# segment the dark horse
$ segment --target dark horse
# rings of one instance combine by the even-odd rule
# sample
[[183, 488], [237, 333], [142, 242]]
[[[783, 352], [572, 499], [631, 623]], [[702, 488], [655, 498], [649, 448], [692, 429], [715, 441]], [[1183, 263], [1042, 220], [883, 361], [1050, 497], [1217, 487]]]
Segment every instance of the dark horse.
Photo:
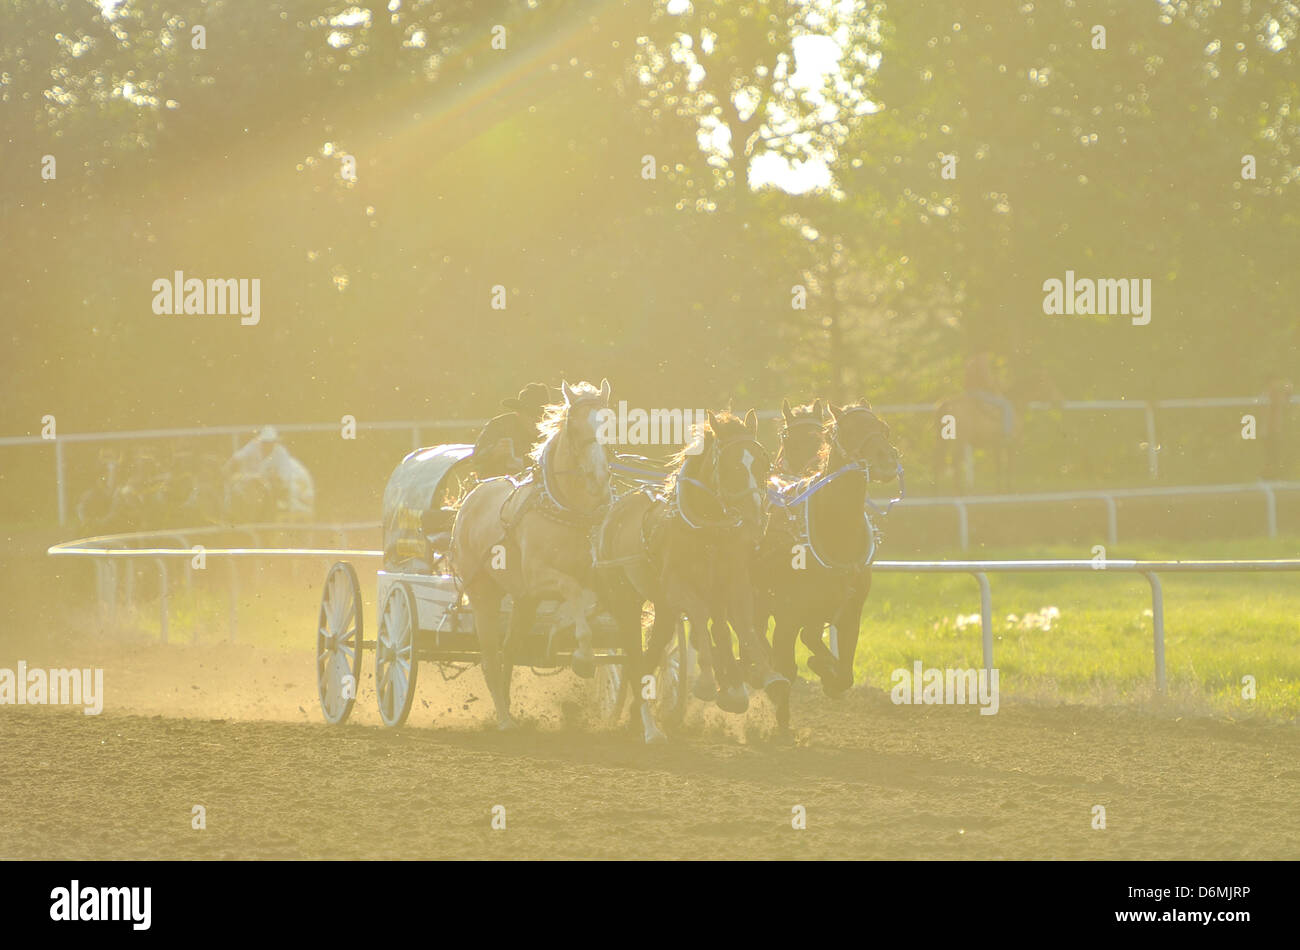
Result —
[[[684, 613], [690, 624], [693, 643], [700, 654], [701, 673], [694, 690], [700, 699], [714, 699], [724, 711], [742, 713], [749, 707], [741, 669], [732, 652], [731, 630], [739, 639], [742, 654], [782, 716], [787, 716], [789, 679], [770, 669], [766, 641], [755, 625], [751, 564], [764, 529], [769, 469], [768, 455], [756, 439], [757, 419], [752, 409], [743, 421], [729, 413], [709, 414], [708, 426], [699, 427], [691, 444], [676, 457], [674, 471], [661, 495], [637, 492], [622, 496], [611, 507], [596, 537], [596, 558], [605, 582], [603, 591], [624, 638], [633, 728], [639, 717], [646, 743], [665, 739], [643, 697], [643, 678], [658, 669], [678, 618]], [[654, 622], [648, 645], [642, 650], [641, 610], [646, 600], [654, 602]]]
[[779, 477], [799, 477], [810, 473], [815, 470], [825, 439], [825, 409], [822, 399], [816, 399], [812, 404], [799, 406], [792, 409], [788, 400], [782, 402], [783, 426], [779, 434], [780, 444], [773, 462], [773, 474]]
[[[775, 671], [791, 679], [796, 675], [795, 642], [797, 634], [813, 653], [808, 664], [830, 694], [837, 694], [852, 687], [854, 661], [863, 607], [870, 590], [870, 563], [876, 546], [875, 529], [866, 515], [868, 481], [889, 482], [900, 472], [899, 453], [891, 443], [889, 426], [863, 402], [842, 408], [830, 407], [832, 418], [816, 457], [816, 471], [794, 481], [773, 478], [778, 493], [759, 556], [758, 581], [760, 616], [774, 617], [772, 648]], [[823, 640], [823, 627], [831, 623], [831, 646]], [[788, 716], [779, 722], [788, 726]]]

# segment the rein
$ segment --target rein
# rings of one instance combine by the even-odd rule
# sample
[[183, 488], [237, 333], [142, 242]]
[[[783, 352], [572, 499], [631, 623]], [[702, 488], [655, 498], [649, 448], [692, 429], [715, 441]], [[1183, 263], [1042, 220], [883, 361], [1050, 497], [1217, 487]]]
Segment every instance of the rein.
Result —
[[[732, 508], [728, 503], [728, 496], [695, 478], [679, 473], [676, 478], [673, 502], [678, 514], [689, 528], [698, 530], [705, 528], [735, 528], [743, 525], [743, 515], [737, 513], [714, 522], [697, 523], [688, 515], [682, 502], [681, 491], [683, 484], [688, 484], [702, 491], [722, 508], [723, 512], [731, 512]], [[764, 453], [767, 451], [754, 439], [738, 439], [721, 446], [715, 436], [711, 455], [715, 479], [718, 473], [718, 462], [723, 452], [735, 447], [753, 447]]]
[[[555, 439], [559, 437], [558, 431], [556, 436], [547, 442], [535, 466], [539, 474], [539, 485], [542, 505], [548, 505], [572, 519], [593, 519], [602, 506], [598, 505], [595, 509], [588, 511], [574, 508], [564, 504], [550, 486], [550, 455]], [[563, 470], [557, 474], [568, 474], [573, 473], [584, 474], [580, 468]]]
[[[810, 499], [838, 479], [848, 474], [861, 472], [870, 485], [871, 473], [870, 464], [861, 458], [813, 479], [792, 497], [788, 493], [799, 486], [800, 481], [783, 487], [774, 478], [768, 489], [770, 504], [789, 511], [803, 505], [802, 536], [815, 559], [823, 568], [836, 569], [869, 566], [874, 559], [881, 532], [866, 509], [882, 519], [905, 497], [904, 469], [901, 463], [896, 463], [895, 472], [899, 485], [898, 494], [882, 508], [865, 494], [863, 516], [866, 523], [870, 545], [864, 560], [858, 564], [840, 565], [828, 563], [821, 555], [812, 540], [811, 508]], [[839, 426], [837, 422], [828, 443], [844, 457], [853, 457], [839, 440]], [[871, 412], [864, 407], [854, 407], [850, 412]]]

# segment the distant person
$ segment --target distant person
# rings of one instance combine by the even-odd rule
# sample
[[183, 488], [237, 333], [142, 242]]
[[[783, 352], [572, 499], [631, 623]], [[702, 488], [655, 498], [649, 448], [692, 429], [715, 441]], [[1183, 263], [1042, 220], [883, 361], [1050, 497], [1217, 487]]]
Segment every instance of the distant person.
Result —
[[528, 455], [540, 439], [538, 427], [544, 416], [546, 406], [553, 401], [548, 387], [542, 383], [529, 383], [516, 396], [502, 400], [501, 406], [508, 411], [491, 418], [476, 441], [473, 456], [473, 467], [480, 478], [517, 474], [529, 466]]
[[1003, 435], [1009, 439], [1014, 433], [1015, 423], [1015, 411], [1012, 403], [1003, 393], [995, 374], [991, 355], [987, 352], [980, 352], [968, 359], [965, 365], [965, 389], [968, 395], [996, 410], [1001, 415]]
[[1294, 390], [1293, 384], [1287, 380], [1274, 380], [1263, 396], [1266, 400], [1259, 435], [1264, 445], [1264, 469], [1263, 474], [1265, 478], [1284, 478], [1289, 466], [1290, 449], [1288, 436], [1291, 401]]
[[297, 520], [310, 518], [314, 510], [314, 487], [309, 473], [303, 464], [292, 457], [280, 440], [278, 432], [273, 426], [264, 426], [255, 438], [236, 451], [223, 467], [227, 488], [227, 508], [233, 520], [247, 522], [286, 515]]

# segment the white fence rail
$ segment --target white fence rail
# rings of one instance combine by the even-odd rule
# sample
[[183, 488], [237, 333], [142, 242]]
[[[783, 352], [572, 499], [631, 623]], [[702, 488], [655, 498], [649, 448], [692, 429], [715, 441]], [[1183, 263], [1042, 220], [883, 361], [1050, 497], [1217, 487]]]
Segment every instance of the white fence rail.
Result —
[[992, 573], [1088, 572], [1135, 573], [1145, 577], [1151, 588], [1153, 624], [1153, 646], [1156, 686], [1162, 692], [1166, 686], [1165, 644], [1163, 592], [1159, 577], [1160, 573], [1231, 573], [1300, 571], [1300, 559], [1248, 560], [1202, 560], [1176, 561], [1113, 559], [1080, 560], [1057, 559], [1049, 560], [893, 561], [875, 562], [873, 571], [900, 573], [966, 573], [976, 577], [981, 597], [981, 624], [984, 668], [991, 670], [994, 665], [991, 591], [987, 575]]
[[[207, 427], [145, 430], [99, 433], [70, 433], [49, 440], [41, 436], [0, 436], [0, 446], [52, 445], [54, 449], [55, 481], [60, 525], [67, 524], [67, 493], [63, 444], [204, 437], [230, 435], [233, 447], [238, 447], [238, 439], [250, 437], [261, 425], [223, 425]], [[1027, 411], [1139, 411], [1144, 413], [1149, 476], [1154, 480], [1158, 474], [1158, 444], [1156, 434], [1156, 411], [1171, 409], [1249, 408], [1269, 405], [1267, 396], [1213, 398], [1177, 398], [1153, 400], [1065, 400], [1057, 403], [1037, 401], [1028, 403]], [[421, 447], [423, 430], [463, 430], [481, 427], [486, 419], [357, 422], [358, 431], [410, 430], [413, 448]], [[875, 408], [884, 415], [934, 412], [936, 403], [881, 404]], [[340, 424], [332, 422], [274, 424], [282, 432], [338, 432]], [[781, 415], [773, 410], [759, 413], [761, 419], [774, 419]], [[1300, 405], [1299, 394], [1291, 397], [1291, 404]]]
[[[93, 558], [96, 568], [96, 593], [101, 616], [113, 617], [116, 610], [120, 577], [117, 568], [117, 561], [139, 559], [151, 560], [158, 571], [160, 602], [160, 641], [167, 642], [169, 635], [169, 613], [170, 573], [167, 566], [168, 559], [185, 558], [185, 589], [192, 589], [195, 572], [193, 561], [201, 555], [204, 564], [208, 558], [227, 559], [229, 641], [237, 639], [239, 580], [235, 564], [237, 558], [252, 557], [303, 559], [353, 557], [382, 557], [382, 551], [346, 548], [348, 534], [380, 529], [380, 522], [350, 522], [333, 524], [294, 524], [272, 523], [231, 526], [206, 526], [162, 532], [135, 532], [79, 539], [54, 545], [46, 551], [51, 556]], [[337, 539], [338, 548], [269, 548], [261, 546], [262, 534], [325, 534]], [[191, 544], [191, 540], [205, 538], [213, 535], [244, 535], [252, 542], [252, 547], [212, 547]], [[135, 570], [127, 570], [125, 574], [125, 601], [133, 601]], [[134, 542], [150, 541], [155, 543], [169, 540], [177, 543], [176, 547], [132, 546]]]
[[968, 550], [970, 545], [969, 510], [974, 507], [1016, 504], [1033, 504], [1055, 502], [1096, 501], [1104, 504], [1107, 543], [1113, 546], [1119, 544], [1119, 525], [1118, 500], [1146, 500], [1165, 497], [1186, 497], [1243, 494], [1261, 494], [1264, 501], [1263, 532], [1270, 538], [1278, 537], [1277, 495], [1278, 491], [1300, 491], [1300, 481], [1260, 481], [1248, 483], [1133, 489], [1118, 489], [978, 496], [910, 497], [898, 503], [898, 509], [929, 507], [952, 507], [957, 513], [958, 538], [961, 550]]
[[[1240, 573], [1300, 571], [1300, 559], [1228, 560], [1175, 560], [1095, 559], [892, 561], [875, 561], [871, 570], [883, 573], [924, 574], [968, 574], [976, 578], [980, 593], [983, 668], [994, 669], [994, 642], [991, 587], [987, 575], [991, 573], [1085, 572], [1138, 574], [1145, 578], [1150, 586], [1152, 603], [1154, 671], [1157, 690], [1166, 689], [1164, 609], [1160, 573]], [[116, 602], [116, 577], [114, 560], [125, 558], [152, 559], [158, 567], [160, 582], [160, 640], [166, 642], [168, 635], [168, 558], [195, 558], [193, 547], [114, 548], [115, 543], [139, 539], [141, 535], [125, 536], [120, 535], [66, 542], [47, 549], [51, 556], [92, 557], [114, 567], [114, 579], [108, 589]], [[230, 558], [230, 640], [236, 639], [237, 575], [233, 569], [235, 559], [247, 557], [294, 558], [381, 558], [384, 552], [370, 549], [254, 548], [204, 548], [204, 558]], [[377, 528], [378, 524], [358, 523], [347, 525], [308, 525], [309, 530], [336, 532]], [[105, 599], [106, 583], [102, 573], [97, 576], [101, 609]], [[192, 583], [193, 565], [187, 564], [187, 583]], [[278, 529], [284, 526], [253, 526]]]

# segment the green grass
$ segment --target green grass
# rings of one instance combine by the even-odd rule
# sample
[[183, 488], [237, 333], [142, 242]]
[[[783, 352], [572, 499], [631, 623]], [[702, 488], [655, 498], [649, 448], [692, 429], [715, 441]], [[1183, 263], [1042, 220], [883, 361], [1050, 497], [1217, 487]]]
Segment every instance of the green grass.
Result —
[[[1168, 695], [1159, 699], [1155, 690], [1150, 588], [1139, 574], [1087, 573], [989, 575], [993, 599], [994, 657], [1004, 698], [1104, 704], [1160, 705], [1180, 713], [1294, 721], [1300, 713], [1300, 573], [1244, 574], [1163, 574]], [[926, 667], [978, 668], [982, 665], [979, 591], [969, 575], [876, 574], [864, 614], [855, 666], [857, 682], [888, 689], [892, 671], [920, 659]], [[1110, 558], [1294, 558], [1300, 551], [1300, 540], [1292, 539], [1188, 544], [1132, 544], [1107, 552]], [[1041, 547], [1030, 550], [984, 550], [966, 555], [973, 558], [1088, 558], [1076, 547]], [[1048, 630], [1026, 628], [1014, 620], [1050, 607], [1060, 611]], [[1255, 677], [1256, 699], [1244, 700], [1242, 678]], [[961, 558], [960, 552], [948, 552], [935, 557]]]

